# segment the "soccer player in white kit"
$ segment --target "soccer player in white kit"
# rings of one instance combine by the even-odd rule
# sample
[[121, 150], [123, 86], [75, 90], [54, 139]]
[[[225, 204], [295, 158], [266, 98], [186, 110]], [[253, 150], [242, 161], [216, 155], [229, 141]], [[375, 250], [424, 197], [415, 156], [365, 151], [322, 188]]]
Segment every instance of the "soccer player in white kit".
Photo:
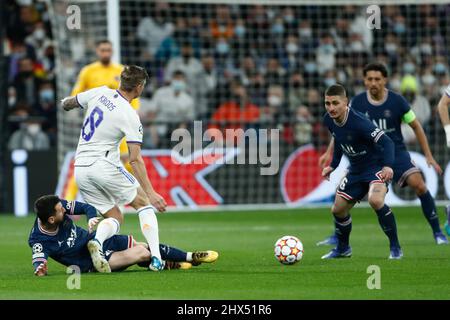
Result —
[[[104, 241], [118, 233], [123, 219], [119, 206], [128, 204], [138, 211], [141, 229], [149, 246], [152, 256], [149, 267], [153, 271], [161, 271], [164, 266], [159, 249], [159, 239], [158, 224], [154, 208], [161, 212], [165, 211], [167, 205], [165, 201], [153, 188], [148, 178], [144, 162], [141, 155], [141, 147], [143, 135], [143, 129], [138, 115], [129, 103], [134, 99], [140, 96], [145, 86], [148, 76], [143, 68], [136, 66], [125, 66], [120, 76], [120, 85], [117, 91], [104, 86], [92, 89], [62, 100], [62, 106], [67, 111], [79, 107], [85, 110], [85, 114], [75, 158], [75, 179], [84, 200], [98, 210], [105, 218], [104, 222], [98, 227], [95, 238], [88, 242], [88, 248], [92, 258], [94, 266], [98, 272], [111, 272], [110, 266], [105, 258], [102, 248]], [[130, 163], [133, 169], [134, 175], [128, 172], [123, 166], [120, 160], [119, 144], [124, 136], [128, 145], [130, 156]]]
[[[438, 109], [440, 118], [445, 131], [447, 147], [450, 147], [450, 120], [448, 108], [450, 107], [450, 84], [445, 90], [445, 91], [442, 95], [440, 100], [438, 104]], [[450, 236], [450, 205], [447, 205], [446, 208], [447, 219], [444, 226], [446, 231], [447, 235]]]

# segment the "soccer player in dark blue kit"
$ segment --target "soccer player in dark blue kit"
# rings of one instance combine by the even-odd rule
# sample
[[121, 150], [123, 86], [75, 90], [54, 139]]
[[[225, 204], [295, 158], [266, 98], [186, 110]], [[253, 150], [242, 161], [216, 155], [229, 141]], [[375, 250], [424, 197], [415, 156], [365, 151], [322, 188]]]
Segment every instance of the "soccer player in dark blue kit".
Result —
[[[81, 272], [87, 272], [96, 271], [86, 244], [96, 235], [92, 230], [98, 222], [96, 209], [91, 205], [80, 202], [63, 200], [54, 195], [47, 195], [39, 198], [35, 203], [36, 219], [28, 241], [32, 251], [32, 261], [35, 275], [42, 276], [47, 275], [47, 262], [48, 256], [66, 266], [77, 265]], [[151, 255], [147, 243], [136, 242], [131, 235], [115, 235], [104, 242], [103, 247], [106, 260], [109, 264], [108, 268], [113, 271], [121, 271], [132, 265], [136, 264], [148, 268]], [[177, 268], [186, 269], [204, 262], [214, 262], [218, 257], [218, 253], [214, 251], [204, 251], [186, 252], [160, 243], [160, 250], [162, 258], [165, 262], [166, 269]], [[68, 215], [87, 215], [89, 231], [75, 225]], [[106, 219], [98, 224], [109, 223]]]
[[332, 211], [335, 221], [335, 228], [338, 241], [337, 246], [321, 258], [324, 259], [351, 257], [352, 251], [349, 242], [349, 238], [352, 226], [352, 220], [349, 212], [354, 205], [368, 194], [369, 205], [376, 211], [380, 225], [387, 236], [390, 244], [390, 254], [389, 259], [400, 259], [403, 255], [398, 239], [395, 219], [391, 209], [384, 202], [385, 197], [388, 190], [387, 185], [394, 175], [392, 168], [394, 161], [394, 143], [389, 137], [362, 114], [348, 107], [348, 100], [344, 86], [337, 84], [329, 87], [325, 93], [325, 105], [327, 113], [324, 117], [324, 124], [334, 137], [336, 146], [333, 153], [333, 159], [330, 165], [324, 168], [321, 175], [328, 180], [330, 175], [338, 166], [344, 153], [349, 159], [350, 164], [347, 174], [341, 181], [336, 191], [336, 196]]
[[[383, 64], [374, 62], [366, 65], [363, 71], [364, 77], [364, 81], [367, 91], [359, 94], [354, 97], [350, 104], [351, 108], [364, 114], [390, 137], [394, 141], [395, 147], [395, 162], [393, 167], [394, 173], [393, 181], [397, 183], [402, 187], [408, 186], [412, 188], [420, 200], [423, 213], [429, 224], [432, 230], [434, 239], [437, 244], [447, 244], [448, 240], [441, 230], [438, 216], [434, 199], [428, 190], [419, 168], [414, 165], [403, 141], [403, 137], [401, 131], [401, 122], [409, 124], [414, 132], [426, 158], [428, 165], [433, 167], [441, 176], [442, 170], [438, 163], [434, 159], [429, 147], [427, 139], [422, 127], [416, 118], [407, 101], [400, 95], [386, 88], [388, 74], [387, 69]], [[319, 164], [323, 167], [329, 160], [333, 147], [333, 142], [332, 140], [326, 153], [320, 157]], [[334, 245], [337, 240], [336, 235], [334, 235], [318, 243], [318, 245]]]

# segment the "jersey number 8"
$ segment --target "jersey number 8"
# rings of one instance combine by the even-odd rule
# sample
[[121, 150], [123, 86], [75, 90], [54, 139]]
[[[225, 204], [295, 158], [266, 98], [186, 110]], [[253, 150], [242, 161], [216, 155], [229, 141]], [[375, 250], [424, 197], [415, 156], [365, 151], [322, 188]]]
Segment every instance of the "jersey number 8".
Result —
[[[82, 136], [85, 141], [90, 141], [90, 140], [95, 132], [95, 129], [99, 126], [103, 119], [103, 111], [97, 106], [96, 106], [91, 113], [84, 123], [82, 129]], [[85, 129], [88, 125], [89, 124], [89, 131], [86, 135]], [[95, 117], [96, 113], [98, 116], [96, 120], [95, 121]]]

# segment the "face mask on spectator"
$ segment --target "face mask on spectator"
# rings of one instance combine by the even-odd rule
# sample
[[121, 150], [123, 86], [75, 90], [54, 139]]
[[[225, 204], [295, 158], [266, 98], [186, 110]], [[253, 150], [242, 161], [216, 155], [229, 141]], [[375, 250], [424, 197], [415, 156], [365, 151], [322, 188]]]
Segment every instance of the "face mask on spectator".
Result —
[[229, 45], [225, 42], [219, 42], [216, 47], [217, 52], [221, 54], [227, 54], [229, 51]]
[[402, 34], [406, 32], [406, 28], [404, 24], [402, 23], [396, 23], [394, 26], [394, 32], [397, 34]]
[[32, 0], [16, 0], [17, 4], [21, 6], [28, 6], [32, 5]]
[[270, 95], [268, 98], [268, 102], [270, 106], [277, 107], [281, 105], [282, 101], [280, 97], [275, 95]]
[[385, 43], [385, 48], [388, 53], [395, 53], [397, 50], [397, 45], [394, 43], [387, 43], [386, 45]]
[[290, 54], [294, 54], [298, 52], [298, 45], [294, 43], [288, 43], [286, 46], [286, 51]]
[[408, 62], [403, 65], [403, 71], [406, 73], [413, 74], [415, 71], [415, 65], [413, 63], [409, 62]]
[[241, 25], [237, 25], [239, 26], [236, 26], [234, 30], [236, 35], [236, 36], [240, 37], [244, 36], [246, 30], [244, 29], [246, 28]]
[[301, 28], [303, 29], [299, 29], [299, 33], [300, 37], [309, 38], [312, 36], [312, 30], [309, 28]]
[[355, 52], [360, 52], [364, 51], [364, 46], [360, 41], [356, 41], [351, 43], [351, 50]]
[[173, 80], [171, 85], [174, 90], [174, 91], [181, 92], [179, 91], [184, 91], [186, 86], [184, 81], [182, 80]]
[[45, 89], [41, 91], [40, 92], [40, 99], [41, 101], [46, 103], [53, 102], [54, 100], [54, 91], [51, 89]]
[[44, 30], [40, 28], [41, 29], [36, 29], [33, 34], [34, 38], [38, 40], [43, 40], [45, 37], [45, 32]]
[[434, 65], [434, 68], [433, 68], [436, 73], [440, 74], [445, 73], [447, 69], [446, 69], [445, 65], [441, 63], [438, 63]]
[[292, 23], [294, 21], [294, 17], [291, 15], [286, 15], [285, 14], [284, 19], [287, 23]]
[[27, 126], [27, 130], [29, 134], [34, 136], [35, 135], [41, 131], [41, 126], [38, 124], [30, 124], [28, 125]]
[[430, 44], [423, 44], [420, 46], [420, 50], [422, 54], [431, 55], [432, 53], [432, 48]]
[[283, 34], [284, 32], [284, 26], [281, 24], [277, 23], [272, 26], [272, 33], [277, 34]]
[[309, 62], [305, 64], [304, 68], [307, 73], [312, 73], [316, 72], [317, 68], [317, 65], [316, 64], [312, 62]]
[[427, 74], [422, 77], [422, 81], [424, 85], [432, 85], [434, 84], [436, 80], [434, 76], [430, 74]]
[[329, 44], [326, 44], [322, 46], [323, 52], [327, 54], [329, 54], [333, 53], [334, 49], [333, 45]]
[[325, 78], [324, 81], [325, 86], [329, 87], [330, 86], [336, 83], [336, 79], [334, 78]]

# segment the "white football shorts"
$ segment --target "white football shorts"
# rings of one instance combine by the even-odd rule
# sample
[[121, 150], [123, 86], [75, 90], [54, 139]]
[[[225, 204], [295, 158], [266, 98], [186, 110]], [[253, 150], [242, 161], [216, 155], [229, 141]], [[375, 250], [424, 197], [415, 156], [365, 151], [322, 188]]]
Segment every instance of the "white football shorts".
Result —
[[135, 198], [137, 194], [137, 189], [140, 185], [134, 176], [125, 169], [122, 165], [118, 165], [103, 159], [99, 159], [89, 166], [76, 166], [74, 169], [75, 179], [84, 201], [93, 206], [102, 214], [116, 206], [122, 206], [131, 203]]

